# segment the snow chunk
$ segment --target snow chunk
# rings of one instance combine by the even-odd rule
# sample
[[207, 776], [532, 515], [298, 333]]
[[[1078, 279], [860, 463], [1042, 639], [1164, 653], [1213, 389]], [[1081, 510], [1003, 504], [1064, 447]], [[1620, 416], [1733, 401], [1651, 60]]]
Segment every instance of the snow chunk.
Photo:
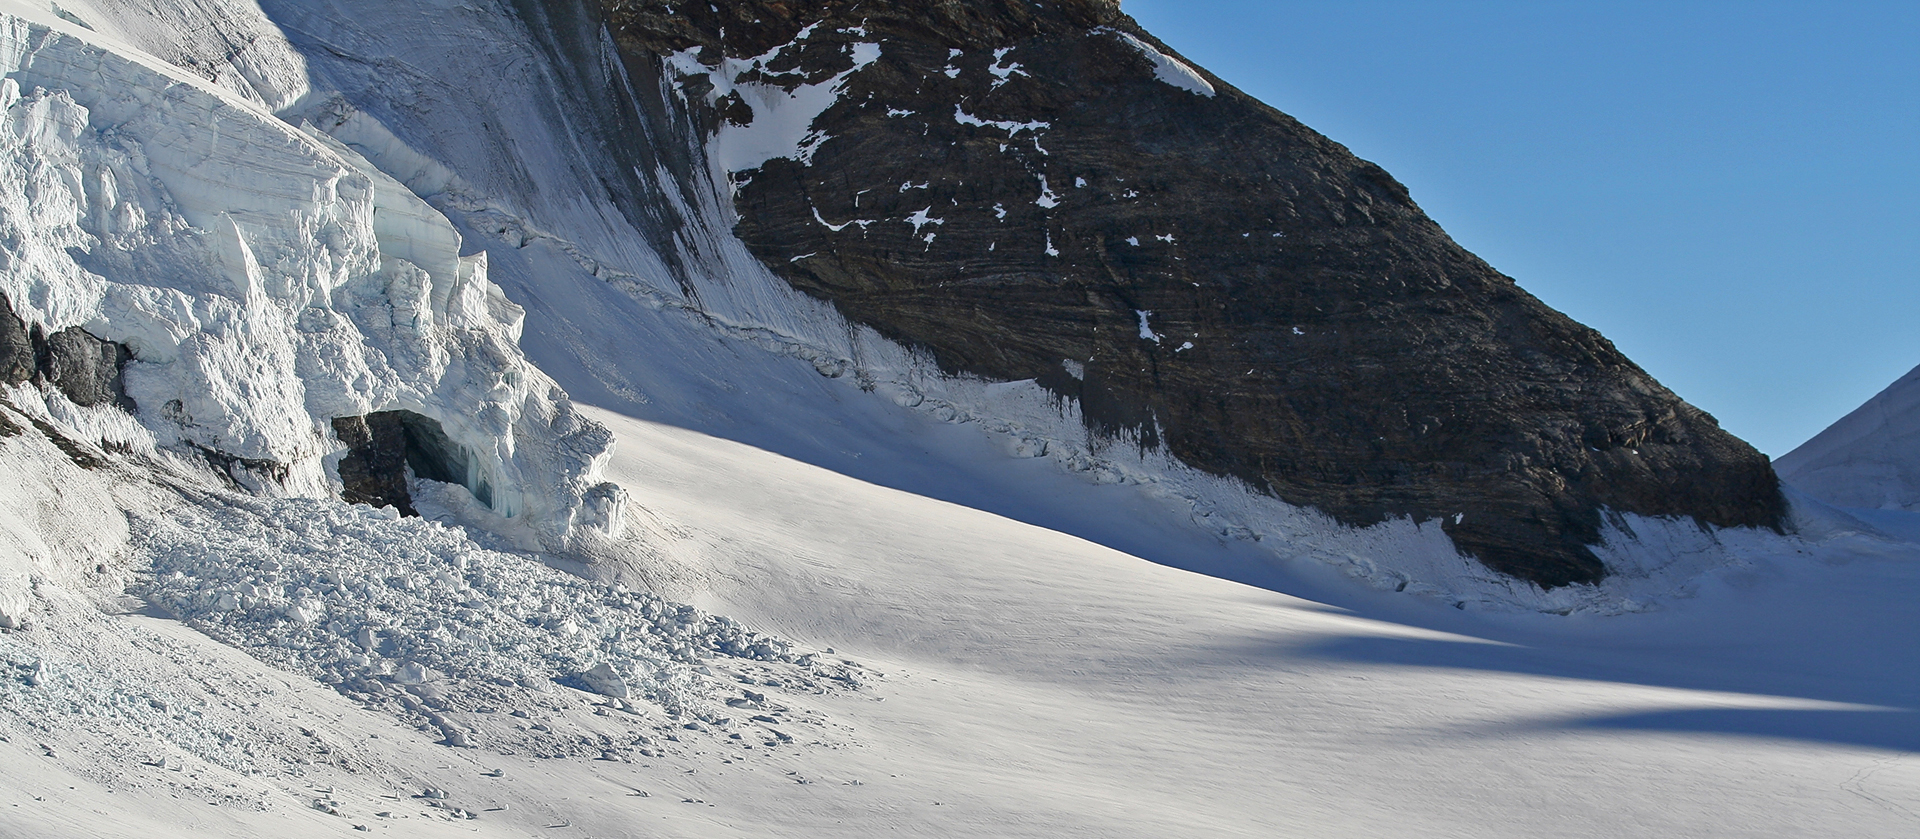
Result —
[[593, 692], [615, 699], [627, 699], [631, 692], [628, 684], [615, 670], [611, 664], [603, 662], [580, 674], [578, 679]]
[[1160, 51], [1151, 45], [1128, 33], [1105, 27], [1093, 31], [1111, 35], [1137, 50], [1154, 65], [1155, 77], [1161, 82], [1192, 93], [1210, 98], [1215, 97], [1217, 93], [1215, 88], [1191, 66]]

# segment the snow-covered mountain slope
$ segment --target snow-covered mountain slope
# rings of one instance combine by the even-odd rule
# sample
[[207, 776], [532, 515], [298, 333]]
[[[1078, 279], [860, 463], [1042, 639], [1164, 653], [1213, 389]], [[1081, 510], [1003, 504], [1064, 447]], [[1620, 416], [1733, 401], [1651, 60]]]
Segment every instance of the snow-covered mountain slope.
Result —
[[[528, 312], [523, 344], [530, 358], [581, 399], [635, 416], [735, 439], [875, 482], [1014, 517], [1185, 568], [1259, 583], [1275, 563], [1324, 562], [1375, 588], [1415, 592], [1446, 602], [1550, 610], [1627, 610], [1674, 591], [1698, 570], [1732, 560], [1726, 542], [1767, 538], [1763, 532], [1716, 531], [1634, 516], [1608, 518], [1598, 553], [1614, 578], [1608, 587], [1573, 586], [1548, 591], [1495, 574], [1460, 555], [1437, 522], [1400, 518], [1359, 530], [1185, 466], [1160, 451], [1090, 435], [1076, 402], [1060, 400], [1033, 382], [994, 383], [943, 374], [934, 360], [854, 324], [770, 274], [732, 235], [731, 186], [662, 67], [633, 66], [620, 57], [587, 2], [450, 4], [448, 21], [422, 27], [418, 5], [348, 0], [216, 4], [90, 0], [62, 7], [274, 111], [290, 124], [310, 124], [405, 184], [460, 226], [468, 247], [485, 249], [489, 276]], [[1165, 534], [1189, 527], [1234, 544], [1232, 562], [1217, 563], [1169, 548]], [[1099, 497], [1133, 512], [1125, 517], [1090, 511], [1082, 497]]]
[[1899, 510], [1920, 513], [1920, 368], [1916, 368], [1837, 422], [1791, 452], [1775, 460], [1775, 467], [1784, 480], [1822, 501], [1841, 507], [1874, 510]]

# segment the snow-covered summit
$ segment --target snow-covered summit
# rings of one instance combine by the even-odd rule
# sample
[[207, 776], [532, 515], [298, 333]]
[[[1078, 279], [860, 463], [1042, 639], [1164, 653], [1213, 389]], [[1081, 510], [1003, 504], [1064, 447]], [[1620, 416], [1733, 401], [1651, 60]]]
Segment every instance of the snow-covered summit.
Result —
[[1920, 512], [1920, 367], [1914, 368], [1864, 404], [1788, 454], [1775, 460], [1775, 468], [1784, 480], [1823, 501], [1841, 507]]

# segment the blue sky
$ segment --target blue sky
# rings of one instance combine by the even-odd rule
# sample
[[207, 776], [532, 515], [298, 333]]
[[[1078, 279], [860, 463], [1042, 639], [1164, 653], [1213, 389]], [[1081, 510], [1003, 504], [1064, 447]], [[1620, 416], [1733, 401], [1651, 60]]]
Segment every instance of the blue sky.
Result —
[[1920, 2], [1553, 2], [1125, 0], [1122, 8], [1188, 58], [1390, 170], [1455, 238], [1549, 304], [1598, 329], [1662, 382], [1771, 456], [1784, 454], [1915, 366], [1920, 354]]

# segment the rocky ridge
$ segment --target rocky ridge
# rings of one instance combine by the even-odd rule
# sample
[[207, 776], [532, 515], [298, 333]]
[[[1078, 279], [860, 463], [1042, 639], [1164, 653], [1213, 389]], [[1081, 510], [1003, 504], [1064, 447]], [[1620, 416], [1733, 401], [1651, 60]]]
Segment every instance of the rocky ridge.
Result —
[[1591, 550], [1608, 512], [1692, 519], [1712, 527], [1780, 527], [1786, 504], [1765, 458], [1640, 370], [1600, 335], [1544, 305], [1446, 236], [1387, 172], [1179, 58], [1108, 1], [903, 4], [852, 0], [710, 4], [605, 0], [601, 10], [632, 69], [667, 80], [708, 135], [707, 156], [732, 180], [738, 235], [779, 277], [888, 337], [927, 352], [947, 371], [1005, 381], [1032, 380], [1079, 405], [1087, 423], [1116, 445], [1162, 447], [1185, 463], [1360, 526], [1398, 517], [1440, 521], [1457, 546], [1494, 569], [1548, 586], [1599, 581], [1607, 571]]

